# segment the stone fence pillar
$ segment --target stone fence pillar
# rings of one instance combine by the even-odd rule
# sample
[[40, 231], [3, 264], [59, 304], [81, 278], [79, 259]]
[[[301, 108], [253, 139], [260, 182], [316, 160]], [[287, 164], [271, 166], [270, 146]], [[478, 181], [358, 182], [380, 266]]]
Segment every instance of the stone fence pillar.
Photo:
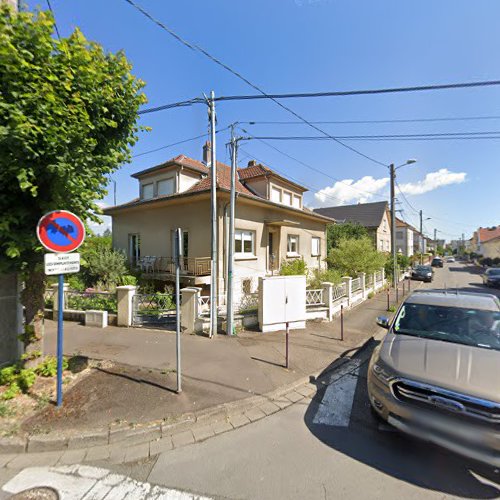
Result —
[[195, 324], [199, 314], [199, 300], [201, 288], [195, 287], [187, 287], [180, 290], [181, 294], [181, 331], [187, 333], [195, 333]]
[[[52, 285], [53, 293], [53, 320], [57, 320], [58, 319], [59, 299], [59, 284], [57, 283]], [[63, 294], [62, 300], [63, 306], [63, 313], [66, 306], [66, 299], [65, 295], [69, 288], [69, 285], [65, 283], [63, 286], [62, 294]]]
[[348, 306], [350, 306], [352, 301], [352, 277], [348, 276], [346, 277], [342, 277], [342, 281], [345, 283], [346, 287], [346, 295], [348, 302]]
[[133, 312], [133, 298], [136, 293], [136, 286], [130, 285], [124, 285], [116, 288], [117, 298], [117, 326], [125, 326], [129, 327], [132, 326]]
[[323, 291], [323, 301], [328, 308], [328, 320], [332, 322], [333, 316], [333, 283], [329, 282], [323, 282], [321, 284]]

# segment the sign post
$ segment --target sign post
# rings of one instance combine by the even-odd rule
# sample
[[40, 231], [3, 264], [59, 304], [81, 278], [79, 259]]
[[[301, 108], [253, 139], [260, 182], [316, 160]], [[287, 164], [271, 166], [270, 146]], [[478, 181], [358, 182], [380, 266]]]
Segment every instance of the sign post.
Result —
[[182, 239], [183, 233], [181, 228], [177, 228], [175, 232], [175, 246], [176, 280], [175, 284], [176, 304], [176, 352], [177, 368], [176, 372], [177, 376], [177, 393], [182, 393], [181, 380], [181, 354], [180, 331], [180, 271], [181, 261], [183, 254], [183, 250]]
[[83, 243], [85, 236], [85, 227], [80, 218], [68, 211], [60, 210], [47, 213], [39, 221], [36, 230], [37, 236], [41, 244], [48, 250], [55, 253], [45, 254], [44, 259], [46, 275], [58, 275], [58, 316], [57, 339], [57, 407], [62, 406], [63, 341], [63, 321], [64, 303], [63, 299], [64, 279], [64, 274], [78, 272], [80, 268], [80, 255], [67, 253], [74, 251]]

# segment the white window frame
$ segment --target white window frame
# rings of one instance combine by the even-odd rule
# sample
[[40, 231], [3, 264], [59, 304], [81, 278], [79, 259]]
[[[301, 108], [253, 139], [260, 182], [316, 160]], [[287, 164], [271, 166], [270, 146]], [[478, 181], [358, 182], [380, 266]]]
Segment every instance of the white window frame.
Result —
[[[175, 193], [175, 177], [168, 177], [170, 178], [161, 179], [157, 181], [156, 186], [156, 190], [157, 196], [167, 196], [171, 195]], [[172, 189], [170, 193], [165, 194], [161, 194], [160, 191], [160, 187], [161, 183], [165, 183], [166, 182], [171, 182], [172, 184]]]
[[[242, 259], [255, 258], [255, 248], [256, 232], [252, 230], [240, 229], [235, 229], [235, 251], [234, 253], [235, 259]], [[251, 251], [245, 253], [244, 246], [245, 241], [251, 241]], [[236, 251], [236, 240], [241, 241], [241, 251]]]
[[[275, 202], [276, 203], [282, 203], [283, 190], [277, 187], [273, 186], [271, 186], [271, 201]], [[274, 192], [279, 193], [279, 200], [275, 200], [274, 197]]]
[[[155, 196], [154, 183], [152, 182], [150, 183], [142, 184], [141, 189], [141, 194], [142, 199], [146, 200], [153, 199]], [[150, 197], [146, 197], [145, 194], [145, 188], [149, 187], [150, 185], [152, 190]]]
[[[292, 193], [287, 191], [283, 191], [282, 200], [283, 204], [287, 205], [288, 206], [292, 206], [293, 200], [293, 195]], [[287, 200], [286, 198], [288, 197], [289, 199]]]
[[[295, 234], [288, 234], [287, 237], [287, 257], [299, 257], [300, 255], [300, 239], [299, 235]], [[295, 251], [291, 250], [291, 243], [293, 239], [296, 239], [296, 249]]]
[[[312, 237], [311, 240], [311, 256], [313, 257], [317, 257], [321, 255], [321, 238], [317, 237]], [[314, 249], [316, 245], [317, 249]]]
[[292, 206], [296, 208], [301, 208], [301, 196], [297, 195], [293, 195]]

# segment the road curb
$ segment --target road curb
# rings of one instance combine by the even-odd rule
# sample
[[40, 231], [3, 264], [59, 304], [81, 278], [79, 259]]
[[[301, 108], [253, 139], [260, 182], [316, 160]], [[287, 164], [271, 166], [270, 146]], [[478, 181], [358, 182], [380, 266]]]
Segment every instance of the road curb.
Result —
[[[102, 461], [117, 463], [148, 458], [167, 450], [203, 441], [217, 435], [251, 423], [278, 412], [304, 399], [312, 397], [316, 392], [315, 382], [323, 369], [264, 394], [222, 404], [193, 413], [182, 414], [173, 421], [156, 421], [134, 426], [111, 425], [106, 429], [85, 432], [72, 436], [64, 436], [56, 432], [42, 435], [36, 434], [23, 437], [0, 438], [0, 467], [20, 469], [37, 464], [68, 464], [89, 461], [95, 462]], [[360, 352], [373, 340], [374, 334], [349, 349], [353, 355]]]

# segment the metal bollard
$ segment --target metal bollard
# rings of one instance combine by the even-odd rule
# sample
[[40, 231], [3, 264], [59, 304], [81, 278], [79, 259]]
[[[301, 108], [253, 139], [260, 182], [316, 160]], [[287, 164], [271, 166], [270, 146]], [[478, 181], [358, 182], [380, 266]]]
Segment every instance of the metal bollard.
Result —
[[341, 336], [340, 340], [343, 341], [344, 339], [344, 325], [343, 308], [343, 304], [341, 305], [340, 320], [341, 332]]
[[387, 311], [389, 311], [390, 307], [390, 289], [388, 286], [387, 291]]
[[287, 321], [286, 326], [286, 361], [285, 366], [288, 370], [289, 366], [289, 324]]

